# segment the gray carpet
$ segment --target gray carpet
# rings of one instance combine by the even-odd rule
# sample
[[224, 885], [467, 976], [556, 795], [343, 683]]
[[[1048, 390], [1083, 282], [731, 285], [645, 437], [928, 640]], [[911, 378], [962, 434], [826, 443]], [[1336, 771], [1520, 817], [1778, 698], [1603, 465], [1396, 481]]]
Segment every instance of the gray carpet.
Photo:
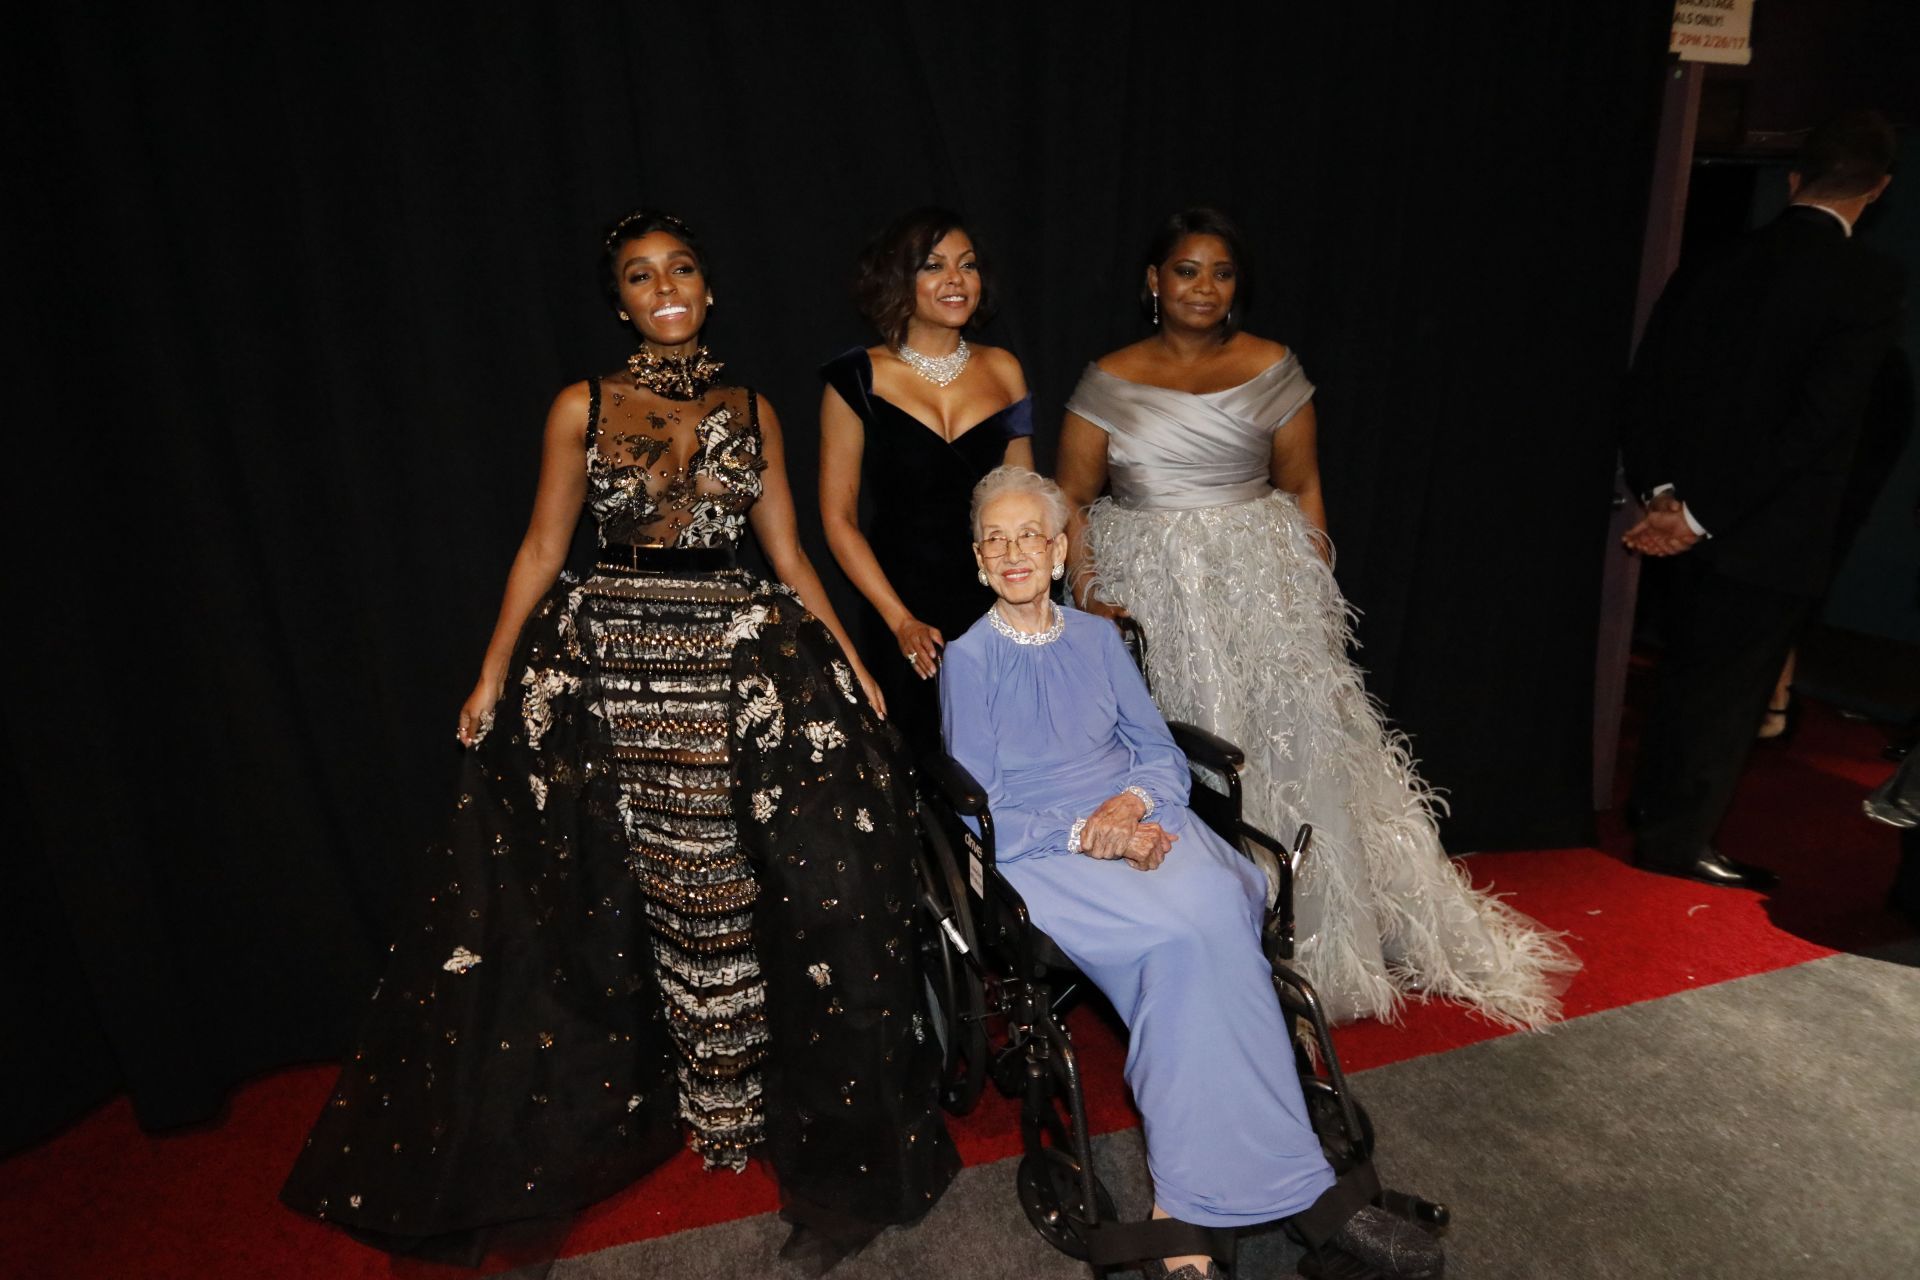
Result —
[[[1512, 1036], [1363, 1073], [1354, 1080], [1380, 1131], [1379, 1164], [1386, 1181], [1452, 1205], [1448, 1275], [1466, 1280], [1613, 1280], [1617, 1277], [1845, 1277], [1856, 1280], [1920, 1277], [1920, 967], [1920, 943], [1879, 958], [1841, 956], [1586, 1017], [1546, 1035]], [[835, 1279], [1085, 1277], [1088, 1269], [1045, 1247], [1026, 1222], [1012, 1192], [1016, 1160], [970, 1169], [917, 1229], [891, 1232], [831, 1274]], [[770, 1215], [598, 1252], [556, 1266], [553, 1280], [785, 1276], [776, 1254], [785, 1230]], [[1101, 1139], [1098, 1162], [1126, 1217], [1143, 1214], [1149, 1194], [1136, 1130]], [[1246, 1240], [1236, 1274], [1246, 1280], [1291, 1275], [1294, 1252], [1275, 1232]]]

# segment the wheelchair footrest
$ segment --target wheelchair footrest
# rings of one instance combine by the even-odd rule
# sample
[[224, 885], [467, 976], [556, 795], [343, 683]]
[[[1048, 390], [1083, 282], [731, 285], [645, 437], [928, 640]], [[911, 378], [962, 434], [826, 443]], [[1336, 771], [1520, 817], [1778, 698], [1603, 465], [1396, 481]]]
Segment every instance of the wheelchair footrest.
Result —
[[1225, 1265], [1231, 1266], [1237, 1249], [1237, 1233], [1233, 1230], [1204, 1227], [1169, 1218], [1129, 1222], [1107, 1222], [1082, 1230], [1088, 1261], [1097, 1268], [1121, 1266], [1149, 1259], [1195, 1254], [1210, 1256]]
[[1346, 1254], [1328, 1250], [1323, 1250], [1303, 1256], [1297, 1265], [1297, 1275], [1307, 1280], [1394, 1280], [1390, 1273], [1379, 1270]]
[[[1436, 1280], [1444, 1275], [1445, 1258], [1436, 1240], [1450, 1215], [1445, 1207], [1404, 1192], [1379, 1188], [1369, 1164], [1362, 1178], [1346, 1180], [1305, 1215], [1290, 1221], [1289, 1234], [1309, 1247], [1297, 1265], [1298, 1274], [1306, 1280]], [[1365, 1226], [1355, 1218], [1332, 1236], [1325, 1234], [1328, 1223], [1351, 1208], [1355, 1196], [1371, 1183], [1374, 1188], [1371, 1205], [1362, 1210], [1373, 1215]], [[1397, 1220], [1405, 1226], [1389, 1226]]]
[[1387, 1189], [1381, 1192], [1376, 1202], [1380, 1207], [1436, 1235], [1450, 1223], [1450, 1210], [1443, 1204], [1426, 1200], [1408, 1193]]

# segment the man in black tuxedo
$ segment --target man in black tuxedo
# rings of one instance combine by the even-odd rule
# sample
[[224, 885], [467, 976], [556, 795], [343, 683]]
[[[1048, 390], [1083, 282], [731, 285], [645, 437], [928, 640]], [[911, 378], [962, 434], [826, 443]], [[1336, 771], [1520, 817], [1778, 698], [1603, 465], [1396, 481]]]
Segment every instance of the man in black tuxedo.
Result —
[[1628, 477], [1648, 509], [1624, 539], [1634, 551], [1675, 557], [1666, 659], [1642, 744], [1631, 804], [1639, 866], [1727, 886], [1767, 887], [1772, 872], [1722, 856], [1712, 845], [1785, 657], [1824, 591], [1833, 567], [1840, 514], [1872, 379], [1898, 334], [1904, 285], [1899, 265], [1853, 239], [1853, 223], [1887, 187], [1896, 140], [1884, 117], [1867, 111], [1833, 121], [1810, 134], [1789, 175], [1792, 203], [1777, 220], [1677, 274], [1654, 309], [1631, 374], [1622, 449]]

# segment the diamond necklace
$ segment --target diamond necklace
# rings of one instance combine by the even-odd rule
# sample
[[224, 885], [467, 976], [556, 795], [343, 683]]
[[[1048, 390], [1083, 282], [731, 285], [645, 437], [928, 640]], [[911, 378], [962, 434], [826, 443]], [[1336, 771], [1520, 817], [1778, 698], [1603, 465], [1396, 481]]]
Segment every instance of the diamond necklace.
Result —
[[946, 387], [961, 375], [970, 358], [970, 350], [963, 336], [952, 353], [941, 357], [929, 357], [902, 343], [894, 348], [895, 354], [919, 375], [936, 386]]
[[1001, 614], [998, 600], [989, 609], [987, 617], [991, 626], [1001, 634], [1017, 644], [1030, 646], [1049, 644], [1058, 639], [1064, 630], [1064, 615], [1058, 606], [1049, 601], [1047, 606], [1052, 622], [1040, 632], [1023, 632], [1012, 626]]

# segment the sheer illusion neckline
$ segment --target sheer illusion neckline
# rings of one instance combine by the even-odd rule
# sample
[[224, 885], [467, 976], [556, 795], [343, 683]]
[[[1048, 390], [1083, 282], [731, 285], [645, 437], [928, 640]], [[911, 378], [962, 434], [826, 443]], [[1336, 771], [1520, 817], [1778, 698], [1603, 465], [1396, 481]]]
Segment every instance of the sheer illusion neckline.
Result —
[[[726, 413], [730, 420], [734, 413], [733, 407], [724, 403], [717, 403], [694, 422], [692, 430], [693, 446], [676, 466], [669, 455], [671, 448], [671, 432], [664, 432], [658, 438], [668, 441], [669, 447], [660, 453], [668, 465], [665, 475], [681, 475], [689, 473], [698, 461], [703, 450], [701, 438], [702, 430], [716, 417]], [[589, 438], [587, 442], [587, 453], [589, 465], [596, 463], [612, 472], [635, 470], [654, 472], [655, 466], [638, 460], [618, 461], [607, 456], [600, 448], [600, 441], [604, 434], [595, 414], [595, 420], [589, 423]], [[685, 405], [693, 402], [673, 402]]]
[[1128, 379], [1101, 368], [1097, 363], [1089, 363], [1089, 371], [1127, 386], [1136, 387], [1203, 399], [1225, 396], [1252, 386], [1272, 376], [1276, 372], [1297, 361], [1297, 354], [1290, 348], [1281, 359], [1251, 377], [1231, 386], [1210, 391], [1196, 392]]
[[993, 420], [1006, 414], [1033, 397], [1030, 393], [991, 412], [950, 437], [945, 436], [940, 429], [877, 391], [874, 382], [874, 374], [871, 352], [861, 350], [867, 366], [866, 393], [874, 401], [885, 405], [923, 429], [943, 443], [951, 446]]

